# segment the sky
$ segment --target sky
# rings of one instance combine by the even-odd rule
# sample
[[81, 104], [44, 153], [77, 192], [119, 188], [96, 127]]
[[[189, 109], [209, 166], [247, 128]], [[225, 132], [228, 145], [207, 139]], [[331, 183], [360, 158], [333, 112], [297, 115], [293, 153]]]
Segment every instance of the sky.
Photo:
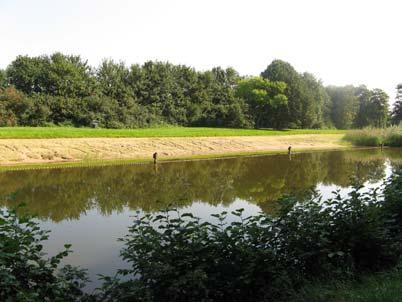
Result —
[[56, 52], [79, 55], [88, 60], [91, 65], [96, 66], [105, 58], [130, 64], [156, 60], [188, 65], [202, 71], [216, 66], [233, 67], [242, 75], [259, 75], [273, 59], [281, 59], [289, 62], [300, 72], [308, 71], [328, 85], [364, 84], [371, 88], [381, 88], [389, 94], [392, 103], [396, 93], [395, 86], [402, 81], [402, 52], [401, 23], [402, 1], [396, 0], [197, 0], [0, 0], [0, 68], [5, 69], [18, 54], [34, 56]]

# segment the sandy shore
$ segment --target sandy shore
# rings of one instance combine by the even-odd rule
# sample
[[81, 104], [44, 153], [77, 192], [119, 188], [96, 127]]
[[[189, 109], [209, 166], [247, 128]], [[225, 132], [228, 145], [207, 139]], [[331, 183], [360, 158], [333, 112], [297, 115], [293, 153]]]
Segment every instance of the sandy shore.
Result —
[[73, 162], [89, 160], [115, 160], [138, 159], [151, 159], [154, 152], [158, 152], [160, 159], [200, 156], [247, 153], [258, 153], [266, 151], [286, 151], [290, 144], [294, 151], [301, 150], [337, 149], [346, 147], [341, 142], [342, 134], [313, 134], [307, 135], [265, 136], [219, 137], [157, 138], [88, 138], [66, 139], [0, 139], [0, 165], [11, 165], [62, 162]]

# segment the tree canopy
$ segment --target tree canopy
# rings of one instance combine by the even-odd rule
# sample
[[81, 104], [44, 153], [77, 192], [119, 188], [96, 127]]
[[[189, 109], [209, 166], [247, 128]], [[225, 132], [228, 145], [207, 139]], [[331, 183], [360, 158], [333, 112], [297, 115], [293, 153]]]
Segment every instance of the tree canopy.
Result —
[[343, 129], [371, 127], [386, 127], [388, 122], [389, 98], [387, 94], [382, 90], [377, 88], [377, 89], [370, 90], [364, 85], [357, 87], [349, 85], [344, 87], [330, 86], [326, 88], [327, 92], [330, 97], [332, 109], [331, 112], [331, 119], [336, 128]]
[[402, 83], [401, 83], [397, 85], [397, 92], [396, 101], [394, 104], [392, 114], [392, 123], [396, 125], [399, 125], [402, 119]]
[[328, 96], [321, 82], [316, 79], [312, 74], [306, 72], [302, 74], [299, 73], [287, 62], [279, 60], [274, 60], [261, 74], [261, 76], [272, 81], [281, 81], [286, 83], [286, 87], [285, 94], [288, 99], [288, 114], [284, 122], [288, 128], [321, 128], [325, 123], [323, 119], [324, 104], [327, 102]]
[[258, 128], [284, 128], [286, 125], [286, 119], [288, 115], [288, 100], [284, 93], [287, 85], [283, 82], [270, 81], [261, 77], [254, 77], [240, 80], [236, 89], [237, 95], [245, 100], [249, 107], [249, 112], [254, 124]]

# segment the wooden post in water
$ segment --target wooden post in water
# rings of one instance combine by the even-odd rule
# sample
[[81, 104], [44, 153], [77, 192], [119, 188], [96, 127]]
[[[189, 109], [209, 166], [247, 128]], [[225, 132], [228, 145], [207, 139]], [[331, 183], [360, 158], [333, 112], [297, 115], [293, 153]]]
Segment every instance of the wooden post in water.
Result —
[[158, 154], [156, 151], [153, 155], [154, 164], [158, 163], [157, 162], [157, 158]]

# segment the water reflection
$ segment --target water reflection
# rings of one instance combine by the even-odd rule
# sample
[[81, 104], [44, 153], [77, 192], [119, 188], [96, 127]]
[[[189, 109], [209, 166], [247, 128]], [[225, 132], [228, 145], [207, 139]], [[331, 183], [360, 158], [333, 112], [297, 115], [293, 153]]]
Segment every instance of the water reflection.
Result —
[[361, 183], [378, 181], [384, 177], [384, 165], [387, 159], [399, 162], [402, 158], [402, 150], [395, 149], [382, 151], [376, 150], [323, 152], [293, 154], [290, 161], [288, 155], [190, 162], [162, 163], [155, 165], [136, 165], [101, 167], [8, 172], [0, 173], [0, 206], [12, 207], [22, 202], [26, 204], [25, 211], [35, 214], [42, 219], [57, 222], [67, 219], [79, 219], [82, 214], [94, 209], [102, 215], [109, 215], [113, 212], [121, 212], [125, 209], [141, 209], [145, 211], [157, 211], [172, 205], [181, 207], [191, 205], [195, 200], [217, 206], [218, 204], [229, 205], [239, 199], [257, 205], [263, 210], [269, 212], [273, 201], [284, 195], [295, 195], [301, 198], [309, 196], [318, 183], [346, 187], [354, 179]]

